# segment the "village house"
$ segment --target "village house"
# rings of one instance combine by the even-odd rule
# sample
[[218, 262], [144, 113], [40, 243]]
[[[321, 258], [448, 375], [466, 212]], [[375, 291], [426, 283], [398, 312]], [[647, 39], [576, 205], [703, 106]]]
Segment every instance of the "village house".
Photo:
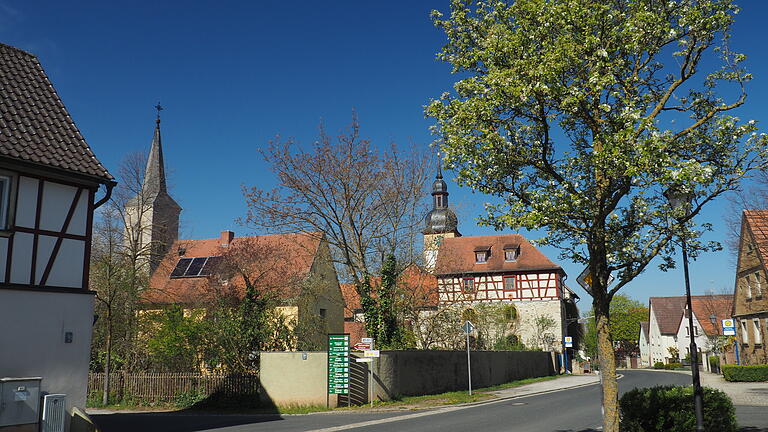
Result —
[[578, 311], [576, 304], [579, 297], [564, 284], [567, 275], [564, 270], [546, 257], [520, 234], [481, 236], [462, 236], [458, 230], [458, 218], [448, 206], [448, 191], [439, 166], [433, 186], [433, 209], [425, 216], [424, 243], [425, 260], [430, 267], [434, 262], [433, 272], [437, 278], [438, 302], [440, 307], [455, 307], [470, 308], [479, 303], [505, 303], [514, 305], [517, 312], [517, 335], [526, 345], [562, 352], [564, 335], [575, 338], [574, 348], [578, 346]]
[[[447, 184], [443, 179], [440, 165], [432, 186], [433, 208], [425, 217], [423, 240], [424, 268], [412, 265], [401, 283], [404, 292], [414, 294], [420, 299], [421, 316], [425, 317], [441, 308], [458, 308], [470, 312], [479, 304], [513, 305], [517, 312], [515, 335], [528, 346], [561, 352], [563, 337], [569, 335], [574, 338], [574, 347], [578, 346], [579, 331], [577, 302], [579, 297], [565, 285], [566, 272], [546, 257], [520, 234], [481, 236], [462, 236], [458, 229], [458, 217], [449, 207]], [[353, 330], [362, 327], [363, 318], [358, 296], [353, 285], [344, 286], [346, 305], [347, 329]]]
[[344, 305], [335, 270], [331, 260], [329, 246], [322, 233], [301, 233], [238, 237], [231, 231], [223, 231], [218, 238], [175, 241], [150, 278], [148, 289], [142, 294], [142, 307], [144, 311], [161, 309], [171, 305], [180, 305], [184, 310], [203, 309], [218, 302], [236, 303], [243, 298], [245, 291], [242, 274], [247, 275], [253, 285], [257, 286], [262, 295], [271, 295], [278, 299], [278, 308], [284, 317], [296, 325], [309, 324], [312, 330], [308, 336], [317, 347], [325, 345], [325, 335], [344, 331]]
[[747, 365], [768, 364], [768, 348], [765, 340], [768, 334], [768, 285], [766, 281], [768, 265], [768, 210], [744, 210], [742, 218], [735, 282], [734, 287], [734, 299], [733, 316], [736, 320], [737, 336], [740, 347], [739, 352], [741, 363]]
[[[85, 407], [92, 326], [94, 322], [94, 291], [89, 290], [89, 264], [94, 210], [107, 200], [115, 183], [112, 176], [96, 158], [64, 106], [35, 55], [0, 43], [0, 379], [40, 377], [39, 388], [27, 383], [14, 387], [21, 388], [15, 400], [4, 400], [0, 409], [0, 431], [8, 427], [15, 431], [36, 430], [39, 417], [40, 396], [44, 394], [66, 394], [65, 407], [71, 414], [73, 407]], [[96, 198], [101, 185], [106, 186], [106, 194]], [[13, 413], [28, 413], [16, 419]], [[27, 404], [28, 408], [22, 409], [20, 404]], [[22, 427], [16, 421], [28, 423]]]
[[[640, 348], [641, 366], [652, 367], [656, 362], [667, 363], [679, 362], [690, 355], [690, 336], [692, 332], [697, 345], [699, 362], [708, 368], [707, 356], [719, 354], [723, 347], [719, 338], [722, 334], [722, 320], [730, 318], [733, 302], [732, 295], [701, 295], [691, 297], [693, 311], [694, 329], [690, 330], [685, 296], [668, 297], [650, 297], [649, 302], [649, 322], [641, 322], [640, 339]], [[677, 351], [677, 357], [673, 356], [672, 351]]]

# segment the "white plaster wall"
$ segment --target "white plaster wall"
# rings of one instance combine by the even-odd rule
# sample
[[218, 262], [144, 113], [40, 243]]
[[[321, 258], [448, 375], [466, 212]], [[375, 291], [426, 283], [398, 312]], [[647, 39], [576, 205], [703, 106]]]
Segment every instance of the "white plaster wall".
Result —
[[[74, 406], [85, 408], [90, 347], [93, 318], [93, 296], [88, 294], [56, 293], [0, 289], [0, 366], [0, 377], [23, 377], [42, 376], [41, 391], [51, 393], [63, 393], [67, 395], [67, 408]], [[65, 343], [65, 332], [73, 332], [72, 343]]]
[[640, 363], [640, 367], [647, 367], [651, 366], [649, 358], [650, 358], [650, 350], [649, 341], [645, 338], [645, 334], [641, 329], [639, 339]]
[[37, 204], [37, 197], [39, 181], [30, 177], [19, 176], [18, 195], [18, 199], [16, 204], [15, 225], [34, 229], [35, 226], [35, 219]]
[[44, 181], [43, 196], [40, 218], [40, 228], [44, 230], [55, 231], [57, 232], [61, 230], [77, 190], [75, 187], [47, 181]]
[[64, 239], [61, 244], [60, 248], [51, 270], [47, 283], [47, 285], [53, 286], [79, 288], [83, 286], [83, 268], [85, 248], [85, 242], [80, 240]]
[[33, 243], [34, 236], [28, 233], [16, 232], [13, 236], [12, 261], [10, 282], [13, 283], [29, 285], [30, 280]]
[[675, 339], [675, 335], [667, 335], [661, 334], [657, 321], [656, 321], [654, 312], [651, 308], [650, 314], [649, 333], [650, 354], [650, 358], [649, 362], [651, 367], [656, 362], [662, 362], [666, 363], [666, 359], [670, 357], [668, 347], [677, 346], [677, 342]]
[[88, 202], [91, 194], [86, 190], [83, 190], [80, 197], [67, 231], [68, 234], [79, 235], [86, 236], [88, 208]]
[[[676, 343], [680, 354], [680, 358], [684, 359], [689, 350], [690, 346], [690, 338], [686, 331], [688, 324], [688, 317], [683, 316], [677, 332], [677, 341]], [[698, 329], [698, 336], [695, 337], [697, 347], [702, 351], [703, 355], [706, 355], [706, 351], [708, 347], [708, 340], [696, 316], [694, 314], [694, 327]]]

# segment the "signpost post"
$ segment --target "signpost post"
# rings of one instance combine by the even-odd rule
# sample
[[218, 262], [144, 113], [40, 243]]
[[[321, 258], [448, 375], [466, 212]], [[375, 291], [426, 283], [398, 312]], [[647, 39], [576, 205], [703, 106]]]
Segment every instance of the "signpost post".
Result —
[[328, 334], [328, 373], [327, 377], [328, 385], [328, 394], [348, 394], [348, 405], [351, 405], [349, 394], [349, 361], [350, 357], [349, 350], [349, 334]]
[[475, 326], [469, 321], [467, 321], [463, 324], [462, 329], [466, 336], [467, 363], [468, 373], [468, 381], [469, 395], [472, 395], [471, 365], [470, 353], [469, 338], [469, 334], [474, 330]]
[[[373, 364], [372, 362], [374, 358], [380, 358], [380, 350], [364, 350], [364, 358], [370, 361], [371, 363], [369, 366], [369, 400], [371, 408], [373, 407], [373, 385], [372, 381], [373, 369]], [[371, 339], [371, 346], [373, 343]]]

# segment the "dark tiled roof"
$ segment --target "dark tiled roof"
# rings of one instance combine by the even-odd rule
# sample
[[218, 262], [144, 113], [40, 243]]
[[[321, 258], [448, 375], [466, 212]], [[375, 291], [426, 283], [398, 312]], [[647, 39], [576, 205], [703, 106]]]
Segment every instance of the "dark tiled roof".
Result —
[[[442, 275], [470, 273], [507, 272], [562, 269], [544, 255], [521, 235], [517, 234], [507, 235], [460, 237], [444, 239], [439, 249], [435, 270], [435, 274]], [[509, 262], [505, 261], [504, 248], [519, 245], [520, 251], [516, 261]], [[478, 248], [490, 248], [490, 256], [485, 264], [476, 263], [475, 252]]]
[[0, 44], [0, 157], [5, 157], [92, 177], [102, 182], [114, 180], [113, 178], [97, 159], [75, 125], [36, 57], [28, 53], [7, 45]]
[[651, 313], [655, 315], [658, 326], [661, 334], [676, 334], [678, 330], [686, 304], [686, 297], [651, 297], [649, 301]]

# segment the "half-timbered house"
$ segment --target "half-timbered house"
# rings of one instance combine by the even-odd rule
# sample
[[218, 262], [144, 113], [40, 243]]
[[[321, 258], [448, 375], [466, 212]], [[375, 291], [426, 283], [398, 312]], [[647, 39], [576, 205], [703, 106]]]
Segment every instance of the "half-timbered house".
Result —
[[458, 307], [470, 308], [477, 303], [505, 303], [514, 304], [517, 314], [516, 334], [525, 344], [561, 351], [564, 336], [578, 337], [578, 312], [575, 303], [578, 298], [564, 283], [566, 272], [546, 257], [520, 234], [484, 236], [462, 236], [458, 229], [458, 218], [448, 205], [448, 190], [439, 166], [432, 188], [433, 208], [425, 217], [424, 240], [424, 255], [425, 267], [437, 276], [438, 307]]
[[[564, 283], [565, 273], [561, 267], [553, 263], [520, 234], [445, 238], [439, 249], [435, 269], [440, 306], [452, 306], [470, 307], [479, 303], [512, 303], [517, 311], [517, 335], [526, 345], [560, 351], [562, 338], [568, 334], [575, 337], [578, 314], [575, 304], [576, 296]], [[574, 328], [568, 333], [567, 324]]]
[[[94, 209], [107, 200], [114, 183], [113, 178], [96, 158], [62, 103], [35, 55], [0, 43], [0, 377], [42, 377], [41, 392], [67, 394], [67, 407], [85, 406], [93, 312], [94, 292], [89, 289], [89, 260]], [[96, 193], [101, 185], [106, 185], [106, 195]]]

